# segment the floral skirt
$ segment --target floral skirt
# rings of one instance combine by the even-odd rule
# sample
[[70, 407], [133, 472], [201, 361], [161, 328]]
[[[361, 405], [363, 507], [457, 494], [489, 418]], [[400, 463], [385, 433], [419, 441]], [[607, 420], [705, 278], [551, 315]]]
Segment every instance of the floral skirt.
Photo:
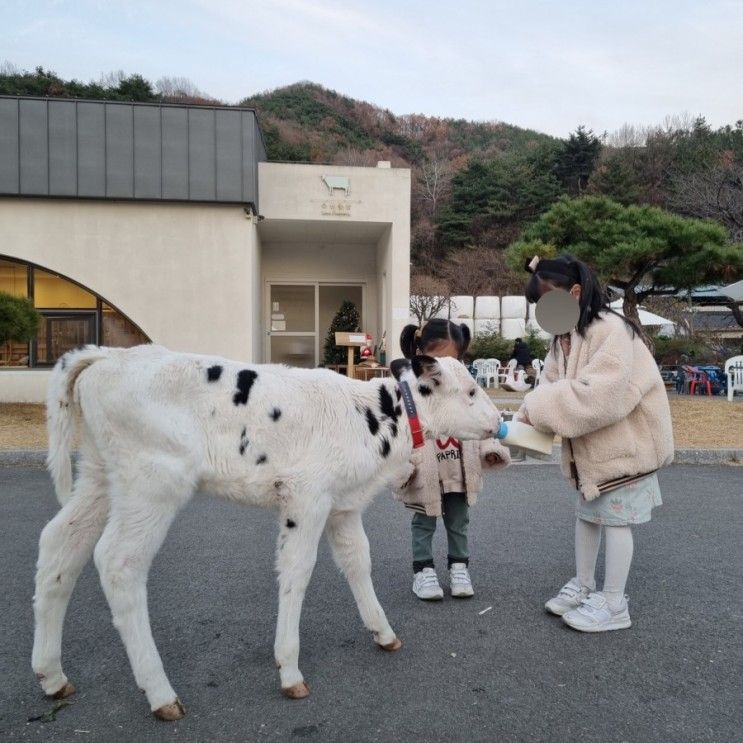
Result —
[[660, 489], [657, 474], [652, 474], [634, 483], [616, 489], [603, 494], [591, 501], [586, 501], [580, 492], [577, 496], [576, 516], [582, 520], [608, 526], [620, 526], [643, 523], [651, 520], [651, 512], [654, 507], [662, 505]]

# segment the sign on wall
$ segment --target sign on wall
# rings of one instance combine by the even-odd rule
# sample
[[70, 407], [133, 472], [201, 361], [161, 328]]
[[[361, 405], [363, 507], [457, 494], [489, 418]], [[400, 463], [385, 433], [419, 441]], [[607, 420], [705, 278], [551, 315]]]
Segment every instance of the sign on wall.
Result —
[[328, 193], [328, 198], [321, 202], [321, 214], [329, 216], [344, 217], [351, 216], [351, 210], [352, 202], [350, 201], [351, 187], [350, 179], [348, 176], [328, 175], [322, 175], [320, 178]]

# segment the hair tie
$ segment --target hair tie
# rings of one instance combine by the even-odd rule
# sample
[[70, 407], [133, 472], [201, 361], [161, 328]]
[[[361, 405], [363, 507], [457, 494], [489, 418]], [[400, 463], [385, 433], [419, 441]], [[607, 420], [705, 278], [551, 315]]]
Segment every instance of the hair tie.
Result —
[[538, 266], [541, 260], [539, 256], [535, 256], [530, 260], [525, 261], [525, 270], [528, 272], [533, 274], [536, 273]]

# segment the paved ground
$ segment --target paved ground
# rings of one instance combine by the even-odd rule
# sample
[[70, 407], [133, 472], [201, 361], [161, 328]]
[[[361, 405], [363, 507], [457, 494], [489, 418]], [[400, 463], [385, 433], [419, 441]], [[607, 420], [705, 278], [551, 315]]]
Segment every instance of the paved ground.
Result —
[[4, 677], [0, 697], [0, 738], [4, 740], [75, 741], [243, 741], [305, 738], [320, 741], [565, 741], [729, 741], [742, 739], [743, 597], [743, 476], [740, 468], [677, 466], [661, 474], [665, 503], [652, 522], [636, 529], [636, 562], [629, 584], [633, 629], [600, 636], [576, 634], [542, 612], [541, 603], [573, 573], [571, 497], [554, 466], [517, 466], [490, 478], [472, 521], [473, 574], [479, 594], [471, 600], [423, 604], [410, 593], [408, 514], [388, 497], [378, 499], [367, 515], [378, 594], [405, 647], [394, 655], [377, 650], [361, 626], [349, 592], [323, 545], [303, 614], [301, 667], [314, 692], [309, 699], [293, 703], [280, 697], [271, 655], [276, 599], [272, 570], [273, 514], [197, 497], [177, 520], [154, 566], [149, 587], [153, 630], [172, 682], [189, 710], [184, 721], [168, 724], [154, 721], [134, 684], [120, 640], [112, 627], [94, 569], [87, 568], [73, 597], [65, 633], [65, 669], [80, 691], [52, 722], [28, 721], [52, 710], [55, 703], [43, 699], [30, 670], [32, 577], [39, 530], [56, 509], [47, 475], [40, 469], [0, 468], [0, 556], [1, 562], [0, 663]]

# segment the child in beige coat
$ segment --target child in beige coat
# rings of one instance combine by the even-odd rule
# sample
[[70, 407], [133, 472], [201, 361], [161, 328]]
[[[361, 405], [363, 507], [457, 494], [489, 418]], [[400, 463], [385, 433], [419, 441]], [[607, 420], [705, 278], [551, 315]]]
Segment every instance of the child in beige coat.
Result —
[[[555, 339], [547, 356], [539, 387], [526, 395], [519, 417], [539, 430], [562, 436], [562, 470], [577, 489], [575, 536], [576, 575], [545, 605], [546, 611], [562, 617], [568, 626], [587, 633], [629, 628], [631, 624], [625, 590], [633, 553], [632, 525], [650, 521], [652, 509], [662, 504], [656, 471], [672, 461], [674, 450], [670, 411], [665, 385], [637, 326], [608, 308], [602, 287], [588, 265], [570, 256], [553, 259], [531, 261], [527, 269], [533, 274], [526, 291], [527, 300], [534, 303], [547, 292], [558, 288], [569, 292], [579, 304], [580, 312], [576, 329]], [[596, 591], [594, 572], [603, 528], [606, 547], [606, 564], [603, 591]]]
[[[506, 467], [510, 461], [508, 450], [495, 439], [484, 441], [461, 441], [450, 438], [443, 440], [426, 440], [424, 447], [414, 452], [415, 471], [408, 481], [397, 488], [396, 494], [414, 513], [411, 524], [414, 574], [413, 592], [422, 600], [438, 600], [444, 597], [434, 566], [432, 543], [438, 517], [442, 518], [447, 533], [449, 578], [452, 596], [461, 598], [474, 595], [469, 569], [469, 552], [468, 539], [469, 507], [474, 504], [483, 487], [482, 466], [493, 468]], [[466, 325], [457, 325], [445, 319], [432, 319], [422, 329], [410, 324], [402, 331], [400, 344], [405, 356], [410, 358], [417, 354], [461, 358], [469, 344], [470, 334]]]

